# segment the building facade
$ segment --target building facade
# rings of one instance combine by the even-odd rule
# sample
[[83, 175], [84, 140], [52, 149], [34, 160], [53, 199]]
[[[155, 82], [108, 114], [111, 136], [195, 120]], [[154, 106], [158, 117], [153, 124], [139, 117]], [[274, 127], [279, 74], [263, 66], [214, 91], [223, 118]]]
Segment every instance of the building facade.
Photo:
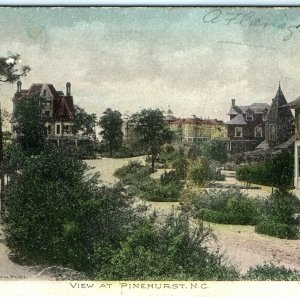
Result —
[[190, 144], [200, 142], [204, 140], [219, 139], [225, 139], [226, 133], [226, 129], [224, 125], [223, 121], [215, 119], [204, 119], [196, 117], [191, 118], [180, 118], [167, 121], [170, 128], [176, 135], [178, 140], [185, 144]]
[[265, 131], [266, 121], [269, 105], [265, 103], [254, 103], [248, 106], [240, 106], [236, 105], [236, 100], [232, 99], [230, 110], [228, 114], [230, 118], [230, 120], [224, 124], [227, 126], [227, 150], [232, 153], [237, 153], [254, 150], [265, 138]]
[[13, 115], [11, 120], [13, 137], [16, 137], [16, 132], [15, 128], [17, 120], [14, 115], [18, 102], [24, 99], [29, 99], [35, 97], [39, 97], [43, 100], [41, 105], [40, 103], [41, 111], [41, 115], [44, 120], [47, 133], [47, 139], [59, 145], [63, 143], [66, 144], [73, 144], [77, 145], [77, 137], [72, 132], [74, 109], [73, 96], [71, 96], [71, 83], [66, 83], [66, 95], [61, 91], [57, 91], [52, 84], [44, 83], [46, 84], [38, 83], [32, 84], [28, 90], [23, 90], [21, 81], [17, 81], [17, 90], [12, 100], [13, 102]]

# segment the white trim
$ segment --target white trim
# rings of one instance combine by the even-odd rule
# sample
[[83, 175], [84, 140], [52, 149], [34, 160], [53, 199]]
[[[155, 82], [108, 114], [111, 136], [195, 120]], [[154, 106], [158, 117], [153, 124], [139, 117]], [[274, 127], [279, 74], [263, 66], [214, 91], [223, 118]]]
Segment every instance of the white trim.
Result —
[[[263, 130], [262, 126], [256, 126], [254, 129], [254, 136], [257, 137], [263, 137]], [[260, 128], [261, 130], [261, 135], [257, 135], [257, 129]]]
[[[235, 127], [235, 137], [243, 137], [243, 128], [239, 126], [240, 127]], [[237, 129], [240, 129], [241, 131], [241, 135], [237, 135]]]

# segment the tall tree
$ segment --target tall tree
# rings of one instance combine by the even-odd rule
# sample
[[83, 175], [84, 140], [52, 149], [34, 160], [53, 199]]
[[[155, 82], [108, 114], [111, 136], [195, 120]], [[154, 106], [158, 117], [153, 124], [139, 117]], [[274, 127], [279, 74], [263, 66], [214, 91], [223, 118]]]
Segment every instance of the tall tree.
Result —
[[110, 156], [112, 156], [113, 151], [118, 150], [122, 145], [123, 141], [123, 137], [122, 126], [123, 122], [121, 113], [118, 111], [114, 111], [109, 108], [102, 114], [104, 115], [100, 118], [99, 125], [100, 125], [102, 129], [100, 133], [102, 135], [103, 139], [107, 144], [109, 149]]
[[[30, 71], [30, 67], [26, 65], [19, 66], [20, 58], [20, 54], [17, 54], [6, 57], [0, 57], [0, 82], [5, 83], [13, 83], [20, 79], [20, 77], [25, 76]], [[1, 215], [3, 214], [2, 203], [4, 186], [4, 182], [3, 159], [3, 132], [2, 128], [3, 122], [2, 116], [3, 118], [2, 111], [0, 113], [0, 169], [1, 167], [0, 174], [0, 209]], [[1, 110], [1, 106], [0, 109]]]
[[[19, 54], [15, 54], [7, 57], [0, 57], [0, 82], [5, 83], [13, 83], [20, 79], [21, 78], [19, 77], [26, 76], [29, 71], [30, 71], [30, 67], [26, 65], [20, 66], [18, 66], [18, 65], [20, 61], [20, 56]], [[3, 160], [3, 133], [2, 129], [3, 121], [2, 116], [3, 118], [1, 107], [0, 108], [0, 160], [0, 164]]]
[[45, 124], [40, 112], [43, 99], [39, 97], [32, 97], [34, 98], [23, 99], [17, 103], [16, 108], [14, 115], [15, 128], [17, 135], [17, 141], [21, 146], [24, 151], [29, 155], [34, 155], [38, 154], [43, 150], [46, 136], [46, 131]]
[[171, 142], [173, 135], [171, 131], [165, 123], [164, 119], [163, 112], [158, 109], [144, 109], [140, 112], [135, 114], [133, 118], [135, 125], [135, 130], [137, 134], [141, 144], [148, 152], [151, 156], [151, 160], [152, 172], [154, 172], [155, 161], [157, 157], [161, 150], [161, 147], [166, 143]]
[[95, 138], [95, 126], [97, 122], [97, 117], [95, 113], [90, 114], [85, 111], [85, 109], [78, 106], [75, 106], [75, 111], [73, 123], [73, 133], [75, 134], [79, 133], [85, 136]]

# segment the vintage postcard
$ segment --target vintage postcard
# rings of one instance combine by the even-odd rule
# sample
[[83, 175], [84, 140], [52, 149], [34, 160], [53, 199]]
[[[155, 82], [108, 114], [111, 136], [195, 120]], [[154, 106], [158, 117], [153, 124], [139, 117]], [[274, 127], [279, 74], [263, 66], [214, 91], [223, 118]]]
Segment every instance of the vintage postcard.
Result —
[[291, 297], [300, 294], [300, 68], [300, 7], [10, 7], [0, 7], [0, 103], [0, 296], [39, 294], [43, 296], [71, 295], [76, 296], [136, 296], [157, 295], [217, 297], [222, 296], [261, 296], [273, 294]]

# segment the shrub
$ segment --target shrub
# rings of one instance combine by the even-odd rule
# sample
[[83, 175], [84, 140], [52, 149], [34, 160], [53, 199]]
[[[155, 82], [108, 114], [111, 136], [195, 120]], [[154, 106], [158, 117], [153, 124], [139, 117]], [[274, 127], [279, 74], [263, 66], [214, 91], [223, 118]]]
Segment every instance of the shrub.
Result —
[[193, 163], [190, 167], [189, 172], [189, 177], [194, 183], [202, 185], [211, 180], [224, 180], [225, 178], [221, 173], [220, 169], [217, 168], [217, 165], [209, 161], [205, 158], [201, 158], [194, 162]]
[[231, 267], [227, 266], [222, 263], [221, 257], [215, 254], [210, 254], [203, 245], [203, 242], [207, 240], [210, 236], [210, 230], [206, 228], [200, 223], [196, 224], [191, 228], [188, 216], [181, 214], [178, 216], [170, 215], [160, 224], [143, 221], [121, 244], [121, 248], [114, 253], [110, 262], [110, 266], [108, 276], [103, 276], [100, 269], [96, 276], [97, 279], [124, 280], [225, 280], [234, 280], [240, 277], [238, 272]]
[[208, 181], [212, 180], [213, 176], [213, 173], [210, 167], [209, 161], [203, 158], [192, 164], [189, 170], [189, 177], [193, 182], [201, 185]]
[[280, 238], [296, 239], [298, 234], [297, 221], [295, 217], [296, 212], [299, 207], [299, 199], [294, 195], [290, 193], [277, 190], [266, 199], [262, 203], [260, 209], [260, 217], [257, 224], [256, 229], [255, 227], [256, 232], [273, 236]]
[[149, 168], [141, 165], [140, 163], [135, 161], [136, 162], [131, 162], [127, 165], [122, 167], [115, 172], [115, 175], [122, 180], [123, 183], [127, 185], [131, 185], [131, 190], [138, 194], [142, 199], [153, 201], [177, 201], [181, 190], [183, 186], [176, 171], [172, 171], [161, 176], [160, 180], [154, 179], [150, 177], [150, 173], [151, 173]]
[[274, 186], [280, 189], [284, 190], [293, 187], [293, 166], [294, 162], [293, 153], [285, 151], [280, 154], [273, 156], [268, 157], [263, 161], [253, 163], [244, 165], [238, 168], [236, 175], [239, 180], [260, 184], [265, 185]]
[[258, 233], [276, 237], [283, 239], [297, 239], [298, 230], [296, 226], [275, 222], [274, 220], [270, 219], [265, 219], [267, 220], [262, 220], [256, 225], [255, 230]]
[[243, 194], [238, 190], [234, 189], [229, 189], [227, 190], [213, 190], [200, 193], [190, 192], [182, 195], [182, 200], [190, 203], [196, 217], [201, 218], [204, 220], [212, 222], [228, 224], [247, 224], [252, 225], [256, 224], [258, 216], [258, 211], [259, 203], [258, 199], [251, 198]]
[[214, 160], [222, 163], [226, 162], [227, 158], [227, 154], [226, 145], [224, 141], [218, 140], [210, 140], [206, 141], [202, 141], [199, 145], [199, 154], [204, 157], [210, 160]]
[[283, 266], [276, 266], [272, 263], [270, 264], [265, 264], [261, 266], [259, 266], [251, 267], [248, 271], [243, 277], [242, 275], [242, 280], [250, 280], [265, 281], [269, 280], [276, 281], [299, 281], [300, 279], [300, 274], [298, 271], [289, 269]]
[[120, 178], [125, 185], [131, 185], [136, 184], [146, 179], [150, 176], [150, 170], [147, 166], [143, 166], [140, 162], [134, 161], [130, 161], [128, 164], [116, 170], [114, 174], [117, 178]]
[[182, 184], [178, 181], [171, 181], [167, 183], [162, 184], [157, 180], [150, 178], [149, 179], [142, 182], [137, 186], [139, 191], [138, 193], [140, 197], [146, 200], [153, 201], [177, 201], [178, 198], [180, 194], [182, 188]]

